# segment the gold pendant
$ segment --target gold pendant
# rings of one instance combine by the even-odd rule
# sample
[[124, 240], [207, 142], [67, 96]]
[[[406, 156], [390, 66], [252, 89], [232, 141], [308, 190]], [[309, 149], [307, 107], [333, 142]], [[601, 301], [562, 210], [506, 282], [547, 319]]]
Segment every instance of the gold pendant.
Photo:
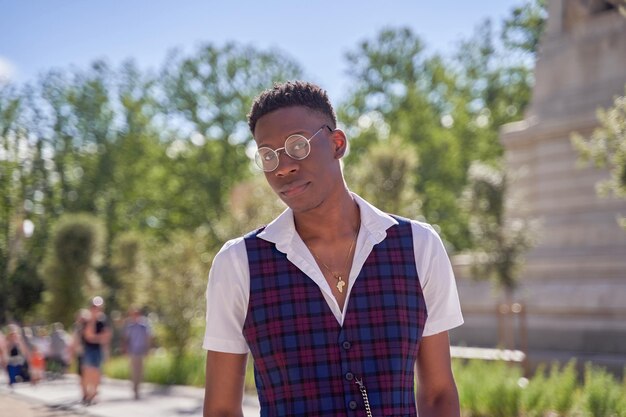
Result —
[[343, 291], [343, 287], [345, 286], [345, 282], [343, 281], [341, 275], [340, 277], [339, 275], [338, 280], [336, 287], [341, 294]]

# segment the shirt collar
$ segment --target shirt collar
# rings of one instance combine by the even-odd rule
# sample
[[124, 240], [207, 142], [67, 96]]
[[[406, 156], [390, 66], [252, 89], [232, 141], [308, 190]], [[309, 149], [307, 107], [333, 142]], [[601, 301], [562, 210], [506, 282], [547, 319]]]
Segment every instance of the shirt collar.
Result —
[[[360, 209], [361, 219], [361, 232], [367, 232], [369, 239], [372, 239], [374, 244], [381, 242], [386, 236], [386, 230], [392, 226], [398, 224], [394, 218], [378, 209], [353, 192], [352, 195]], [[291, 245], [295, 237], [299, 238], [295, 229], [295, 226], [292, 209], [287, 208], [260, 233], [259, 232], [258, 237], [267, 241], [274, 243], [279, 251], [286, 253], [286, 248]]]

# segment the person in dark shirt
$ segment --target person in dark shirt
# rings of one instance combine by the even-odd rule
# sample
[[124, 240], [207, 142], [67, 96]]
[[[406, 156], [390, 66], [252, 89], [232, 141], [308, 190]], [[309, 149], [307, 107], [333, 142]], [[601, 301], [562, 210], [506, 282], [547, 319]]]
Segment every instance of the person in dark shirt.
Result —
[[104, 357], [105, 349], [111, 338], [111, 331], [106, 316], [103, 311], [104, 302], [102, 297], [96, 296], [91, 300], [90, 311], [90, 316], [85, 326], [83, 338], [83, 343], [84, 349], [82, 363], [82, 368], [84, 383], [83, 401], [87, 404], [92, 404], [97, 394], [101, 376], [101, 368]]

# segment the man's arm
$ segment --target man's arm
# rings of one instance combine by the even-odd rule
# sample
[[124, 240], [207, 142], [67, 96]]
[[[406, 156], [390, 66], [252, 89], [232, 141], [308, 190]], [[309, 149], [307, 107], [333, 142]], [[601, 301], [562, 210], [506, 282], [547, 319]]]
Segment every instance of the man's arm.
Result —
[[247, 354], [236, 354], [219, 352], [207, 350], [205, 392], [203, 417], [243, 417], [242, 405], [247, 359]]
[[418, 393], [418, 409], [420, 417], [428, 417], [432, 416], [443, 417], [460, 417], [459, 399], [451, 368], [449, 341], [447, 331], [430, 336], [424, 337], [420, 344], [417, 362], [417, 371], [419, 384]]

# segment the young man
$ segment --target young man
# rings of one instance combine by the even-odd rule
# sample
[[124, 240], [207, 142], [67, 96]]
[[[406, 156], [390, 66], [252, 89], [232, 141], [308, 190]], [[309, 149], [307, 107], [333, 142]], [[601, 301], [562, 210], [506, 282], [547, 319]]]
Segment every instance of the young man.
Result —
[[249, 115], [249, 126], [257, 145], [256, 161], [273, 190], [289, 208], [266, 227], [226, 243], [213, 261], [207, 291], [207, 322], [204, 346], [207, 352], [204, 416], [242, 416], [242, 395], [248, 351], [252, 353], [262, 416], [415, 416], [414, 373], [416, 363], [419, 383], [417, 406], [420, 416], [459, 416], [458, 395], [451, 370], [447, 330], [463, 323], [451, 266], [440, 239], [429, 225], [385, 214], [348, 190], [339, 163], [347, 149], [347, 137], [336, 125], [336, 117], [325, 91], [307, 82], [287, 82], [264, 92], [255, 100]]

